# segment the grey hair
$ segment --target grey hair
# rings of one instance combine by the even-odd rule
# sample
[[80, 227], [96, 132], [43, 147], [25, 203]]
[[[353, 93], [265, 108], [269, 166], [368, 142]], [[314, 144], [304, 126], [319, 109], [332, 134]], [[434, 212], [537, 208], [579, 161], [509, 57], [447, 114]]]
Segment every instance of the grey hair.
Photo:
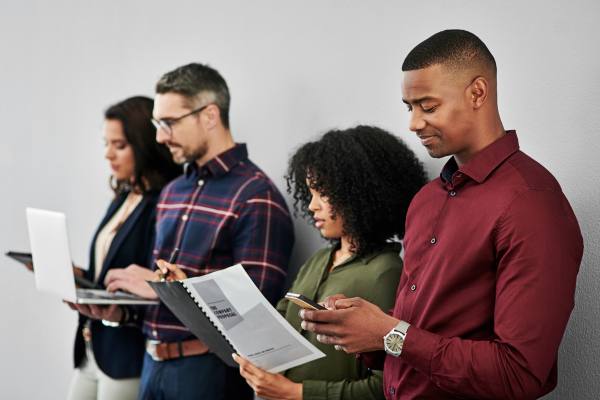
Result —
[[201, 103], [207, 104], [214, 103], [219, 108], [221, 121], [225, 128], [229, 128], [230, 93], [226, 82], [219, 72], [207, 65], [196, 63], [192, 63], [177, 68], [164, 74], [156, 84], [156, 94], [172, 93], [176, 93], [185, 97], [192, 107]]

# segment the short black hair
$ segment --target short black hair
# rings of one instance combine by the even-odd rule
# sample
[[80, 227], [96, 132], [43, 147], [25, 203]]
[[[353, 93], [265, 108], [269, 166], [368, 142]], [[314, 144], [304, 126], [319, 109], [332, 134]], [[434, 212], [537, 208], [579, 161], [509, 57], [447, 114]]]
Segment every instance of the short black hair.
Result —
[[438, 64], [446, 65], [452, 68], [462, 68], [476, 64], [489, 68], [492, 73], [496, 74], [496, 63], [493, 56], [485, 44], [477, 36], [470, 32], [463, 30], [453, 29], [439, 32], [420, 43], [411, 50], [404, 60], [402, 67], [402, 71], [408, 71], [426, 68]]
[[314, 220], [308, 208], [311, 199], [310, 188], [327, 197], [335, 215], [342, 216], [344, 233], [352, 239], [352, 250], [359, 255], [367, 254], [384, 246], [387, 240], [394, 237], [402, 238], [404, 234], [404, 226], [407, 208], [413, 197], [427, 181], [426, 174], [421, 163], [403, 141], [378, 127], [360, 125], [346, 130], [332, 130], [324, 134], [319, 140], [303, 144], [290, 159], [286, 176], [287, 190], [293, 196], [295, 216], [299, 212], [313, 224]]
[[[164, 185], [182, 173], [181, 167], [174, 163], [168, 149], [163, 145], [156, 142], [156, 129], [151, 122], [153, 107], [153, 100], [144, 96], [134, 96], [112, 105], [105, 111], [104, 116], [106, 120], [117, 120], [121, 122], [125, 137], [132, 149], [134, 157], [134, 189], [140, 192], [160, 191]], [[116, 194], [130, 187], [130, 182], [117, 182], [113, 188]]]
[[155, 89], [157, 94], [162, 94], [171, 92], [179, 94], [183, 96], [192, 104], [196, 103], [200, 96], [208, 95], [212, 97], [211, 102], [215, 104], [219, 108], [221, 121], [225, 128], [229, 128], [230, 93], [226, 82], [219, 72], [207, 65], [196, 63], [192, 63], [185, 65], [164, 74], [157, 83]]

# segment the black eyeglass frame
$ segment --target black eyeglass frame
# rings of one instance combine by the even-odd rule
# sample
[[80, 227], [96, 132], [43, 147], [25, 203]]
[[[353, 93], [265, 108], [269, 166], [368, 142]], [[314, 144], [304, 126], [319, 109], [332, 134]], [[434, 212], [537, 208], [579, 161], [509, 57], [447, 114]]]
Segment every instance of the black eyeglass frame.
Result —
[[209, 106], [215, 103], [210, 103], [203, 106], [193, 110], [179, 117], [174, 118], [162, 119], [158, 120], [154, 118], [151, 118], [151, 121], [157, 130], [157, 131], [161, 129], [171, 137], [173, 133], [173, 127], [176, 123], [189, 116], [199, 113], [205, 109]]

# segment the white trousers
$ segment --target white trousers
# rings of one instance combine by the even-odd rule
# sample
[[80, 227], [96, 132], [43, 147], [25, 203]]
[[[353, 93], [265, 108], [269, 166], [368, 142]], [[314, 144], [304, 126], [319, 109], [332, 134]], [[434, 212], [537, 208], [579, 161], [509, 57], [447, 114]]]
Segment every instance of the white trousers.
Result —
[[90, 346], [86, 346], [86, 359], [81, 366], [74, 371], [69, 390], [68, 400], [136, 400], [138, 395], [140, 380], [139, 378], [118, 379], [114, 379], [103, 373], [97, 365], [92, 352]]

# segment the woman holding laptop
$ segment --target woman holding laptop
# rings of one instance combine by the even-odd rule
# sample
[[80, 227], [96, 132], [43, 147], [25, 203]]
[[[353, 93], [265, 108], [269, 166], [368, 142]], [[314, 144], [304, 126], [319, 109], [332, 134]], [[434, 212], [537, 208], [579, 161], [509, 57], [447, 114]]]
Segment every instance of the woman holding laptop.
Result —
[[[105, 144], [105, 157], [109, 162], [112, 172], [110, 184], [115, 195], [92, 240], [88, 270], [83, 273], [85, 278], [103, 288], [104, 277], [110, 268], [122, 268], [134, 265], [138, 268], [149, 268], [153, 244], [155, 208], [159, 192], [165, 184], [181, 173], [181, 168], [174, 164], [167, 148], [155, 142], [155, 129], [151, 122], [153, 102], [150, 98], [138, 96], [129, 98], [110, 107], [105, 111], [103, 131]], [[134, 307], [112, 305], [108, 306], [80, 305], [68, 304], [80, 313], [75, 342], [74, 360], [76, 368], [69, 391], [69, 399], [136, 399], [145, 346], [144, 338], [137, 323], [140, 317], [139, 310]]]

